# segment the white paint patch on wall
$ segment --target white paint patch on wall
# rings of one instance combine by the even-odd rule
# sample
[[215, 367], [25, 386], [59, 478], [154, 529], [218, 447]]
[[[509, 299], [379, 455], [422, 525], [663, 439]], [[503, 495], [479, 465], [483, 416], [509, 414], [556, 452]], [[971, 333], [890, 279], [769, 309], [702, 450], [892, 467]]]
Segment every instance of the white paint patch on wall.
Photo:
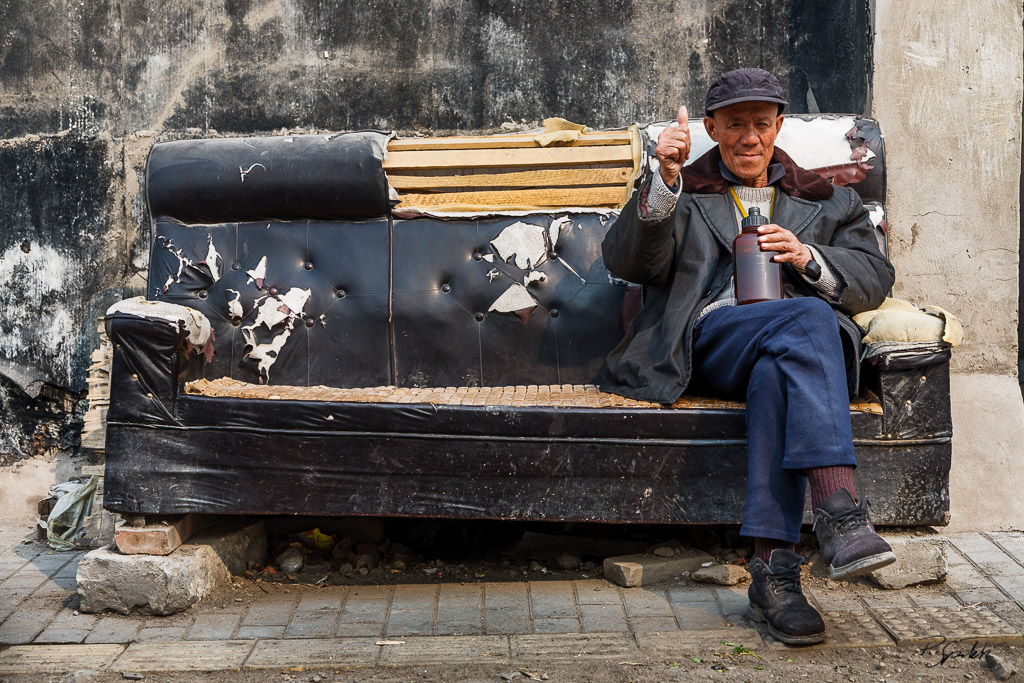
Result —
[[[19, 245], [14, 245], [0, 256], [0, 281], [20, 283], [17, 294], [0, 299], [0, 319], [14, 323], [11, 332], [0, 336], [0, 358], [27, 358], [43, 367], [49, 366], [54, 375], [71, 376], [73, 353], [66, 353], [65, 344], [75, 344], [81, 331], [67, 302], [68, 292], [75, 291], [76, 282], [82, 275], [81, 266], [72, 255], [63, 255], [49, 245], [32, 244], [27, 254]], [[54, 299], [54, 305], [41, 310], [41, 302]]]

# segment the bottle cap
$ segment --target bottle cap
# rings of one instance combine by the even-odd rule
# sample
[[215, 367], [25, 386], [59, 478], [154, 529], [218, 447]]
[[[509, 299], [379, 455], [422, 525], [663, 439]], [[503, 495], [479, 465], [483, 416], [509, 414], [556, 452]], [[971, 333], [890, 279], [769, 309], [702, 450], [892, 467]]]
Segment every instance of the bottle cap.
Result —
[[762, 225], [768, 224], [769, 222], [768, 218], [762, 215], [757, 207], [751, 207], [748, 211], [748, 215], [744, 217], [741, 225], [741, 229], [745, 230], [745, 229]]

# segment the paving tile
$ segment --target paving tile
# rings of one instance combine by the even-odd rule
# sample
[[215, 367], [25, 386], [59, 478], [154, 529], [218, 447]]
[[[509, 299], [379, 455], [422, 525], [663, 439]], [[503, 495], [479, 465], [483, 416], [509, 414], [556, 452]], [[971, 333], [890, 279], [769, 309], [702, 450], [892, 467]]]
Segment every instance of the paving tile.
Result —
[[406, 638], [404, 644], [382, 646], [380, 654], [380, 666], [388, 666], [434, 665], [443, 664], [507, 664], [510, 660], [508, 638], [504, 636], [479, 635], [475, 636], [415, 637]]
[[992, 583], [989, 579], [971, 564], [967, 564], [948, 567], [946, 580], [946, 584], [954, 587], [973, 588], [991, 587]]
[[433, 614], [432, 609], [425, 606], [418, 609], [391, 610], [388, 614], [387, 622], [385, 626], [385, 634], [389, 636], [422, 635], [429, 635], [431, 631], [431, 623]]
[[582, 658], [615, 661], [635, 660], [639, 654], [635, 641], [618, 633], [612, 634], [597, 633], [593, 634], [555, 634], [514, 636], [510, 637], [513, 666], [521, 666], [533, 663], [577, 663]]
[[322, 609], [339, 610], [343, 601], [346, 596], [345, 588], [329, 587], [317, 591], [303, 594], [296, 611], [299, 612], [308, 612]]
[[863, 600], [869, 608], [912, 608], [908, 597], [903, 591], [876, 591], [864, 596]]
[[749, 605], [746, 588], [716, 588], [714, 591], [717, 597], [723, 613], [727, 618], [731, 615], [746, 615]]
[[959, 608], [960, 604], [953, 594], [941, 591], [923, 589], [919, 590], [910, 589], [905, 591], [907, 596], [916, 607], [938, 607]]
[[340, 610], [326, 609], [319, 609], [311, 612], [296, 612], [289, 623], [285, 632], [285, 637], [290, 639], [295, 638], [325, 638], [334, 636]]
[[576, 618], [551, 618], [544, 617], [533, 619], [533, 633], [550, 633], [554, 634], [563, 633], [578, 633], [580, 630], [580, 621]]
[[1006, 577], [994, 576], [993, 580], [997, 587], [1003, 592], [1010, 596], [1016, 602], [1024, 604], [1024, 581], [1019, 577]]
[[626, 613], [629, 617], [675, 617], [671, 605], [662, 591], [657, 591], [646, 588], [626, 588], [621, 591]]
[[197, 615], [194, 622], [185, 635], [186, 640], [229, 640], [239, 623], [241, 614], [208, 613]]
[[167, 626], [165, 627], [142, 627], [136, 637], [136, 642], [169, 641], [178, 641], [182, 639], [188, 627], [182, 626]]
[[234, 638], [240, 640], [257, 639], [280, 639], [284, 637], [286, 626], [282, 625], [271, 625], [269, 626], [243, 626], [239, 628]]
[[726, 620], [719, 610], [717, 603], [713, 602], [697, 602], [695, 603], [674, 603], [672, 606], [680, 629], [690, 629], [719, 628], [726, 626]]
[[483, 621], [485, 634], [522, 634], [529, 633], [530, 629], [527, 608], [523, 607], [512, 607], [488, 609], [483, 609]]
[[99, 618], [94, 615], [76, 613], [72, 610], [64, 609], [56, 615], [44, 631], [35, 638], [36, 643], [82, 643]]
[[579, 604], [580, 624], [584, 633], [603, 632], [620, 632], [629, 630], [621, 601], [611, 604]]
[[49, 576], [36, 570], [23, 568], [6, 579], [0, 586], [0, 588], [9, 589], [26, 588], [35, 589], [48, 580]]
[[701, 586], [670, 586], [665, 593], [670, 603], [683, 603], [688, 604], [702, 602], [715, 602], [715, 595], [712, 589]]
[[229, 641], [195, 641], [135, 643], [129, 646], [113, 664], [112, 668], [119, 671], [143, 672], [148, 671], [210, 671], [240, 668], [254, 647], [254, 640], [231, 640]]
[[866, 611], [845, 611], [827, 610], [821, 614], [826, 624], [827, 642], [828, 646], [833, 648], [886, 647], [892, 646], [894, 642], [886, 630]]
[[662, 632], [649, 632], [643, 631], [635, 633], [635, 639], [640, 650], [653, 656], [677, 658], [688, 652], [698, 653], [717, 650], [722, 647], [723, 641], [745, 646], [751, 650], [758, 650], [764, 643], [760, 634], [753, 629], [734, 626], [729, 628], [709, 630], [704, 629], [690, 630], [677, 630]]
[[622, 605], [622, 599], [617, 586], [607, 581], [594, 579], [574, 582], [578, 605]]
[[433, 631], [434, 635], [471, 635], [484, 633], [481, 614], [482, 590], [478, 584], [446, 584], [440, 586]]
[[32, 596], [35, 598], [48, 598], [60, 602], [77, 591], [77, 584], [74, 579], [47, 579], [37, 588], [33, 591]]
[[421, 611], [425, 609], [432, 610], [436, 601], [437, 593], [437, 587], [432, 585], [401, 585], [395, 586], [391, 604], [391, 610], [414, 610]]
[[40, 571], [49, 575], [53, 575], [70, 562], [74, 560], [78, 560], [84, 553], [76, 552], [63, 552], [52, 551], [39, 554], [31, 560], [31, 565]]
[[387, 614], [390, 589], [386, 591], [374, 587], [353, 589], [348, 595], [340, 613], [336, 628], [336, 636], [377, 636], [382, 633]]
[[296, 598], [280, 598], [276, 597], [272, 599], [264, 599], [251, 605], [241, 621], [243, 626], [258, 626], [287, 625], [297, 601]]
[[653, 616], [649, 617], [631, 617], [629, 620], [630, 630], [637, 632], [667, 631], [678, 630], [679, 626], [674, 617], [662, 616]]
[[0, 674], [29, 673], [37, 675], [45, 673], [66, 673], [69, 669], [69, 662], [73, 662], [75, 670], [103, 670], [108, 668], [125, 649], [124, 645], [104, 644], [93, 645], [44, 645], [16, 646], [0, 651]]
[[970, 553], [968, 558], [983, 572], [991, 577], [1002, 576], [1024, 576], [1024, 568], [1002, 550], [995, 549], [991, 551]]
[[136, 617], [109, 614], [105, 614], [100, 616], [89, 632], [85, 639], [84, 643], [129, 643], [133, 641], [140, 629], [140, 622]]
[[968, 605], [979, 603], [993, 603], [1002, 602], [1007, 600], [1007, 596], [997, 588], [993, 587], [985, 588], [970, 588], [955, 590], [954, 594], [963, 604]]
[[949, 534], [945, 536], [955, 547], [969, 556], [973, 553], [990, 551], [996, 549], [995, 544], [979, 532], [968, 532], [967, 533]]
[[376, 664], [380, 649], [373, 638], [346, 638], [340, 639], [294, 640], [269, 640], [257, 642], [245, 663], [246, 668], [274, 668], [318, 666], [372, 666]]
[[964, 607], [958, 610], [940, 607], [912, 608], [873, 608], [872, 613], [900, 646], [911, 645], [922, 645], [941, 642], [945, 640], [975, 640], [986, 643], [1024, 644], [1024, 636], [1016, 629], [991, 611], [983, 607]]
[[62, 608], [59, 603], [41, 602], [30, 599], [23, 602], [19, 608], [0, 625], [0, 644], [12, 645], [30, 643], [43, 630]]
[[498, 583], [490, 582], [482, 584], [484, 609], [497, 609], [509, 607], [521, 607], [527, 610], [529, 601], [526, 583]]
[[548, 582], [530, 581], [529, 588], [530, 609], [533, 619], [570, 618], [576, 618], [575, 601], [575, 592], [571, 581], [554, 581]]

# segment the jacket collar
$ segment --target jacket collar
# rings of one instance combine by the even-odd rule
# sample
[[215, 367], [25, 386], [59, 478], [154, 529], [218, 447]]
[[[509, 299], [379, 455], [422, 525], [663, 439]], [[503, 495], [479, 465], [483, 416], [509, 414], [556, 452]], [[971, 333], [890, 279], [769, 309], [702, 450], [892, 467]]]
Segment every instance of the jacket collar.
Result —
[[[834, 189], [833, 185], [815, 173], [801, 168], [779, 147], [775, 147], [771, 165], [780, 164], [784, 172], [777, 180], [779, 189], [788, 196], [815, 202], [826, 200], [832, 196]], [[720, 164], [722, 160], [719, 148], [715, 146], [691, 164], [683, 168], [682, 174], [684, 191], [693, 194], [725, 194], [731, 182], [723, 176]]]

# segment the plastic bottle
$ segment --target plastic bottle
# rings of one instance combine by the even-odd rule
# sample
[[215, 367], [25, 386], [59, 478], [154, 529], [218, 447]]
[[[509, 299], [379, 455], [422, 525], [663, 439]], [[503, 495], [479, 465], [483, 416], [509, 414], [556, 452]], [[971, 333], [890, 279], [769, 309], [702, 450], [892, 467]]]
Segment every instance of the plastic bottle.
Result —
[[781, 264], [770, 261], [775, 252], [761, 250], [758, 241], [757, 228], [770, 222], [761, 214], [757, 207], [751, 207], [747, 216], [741, 221], [742, 233], [735, 238], [733, 245], [735, 288], [738, 305], [782, 299], [784, 295]]

